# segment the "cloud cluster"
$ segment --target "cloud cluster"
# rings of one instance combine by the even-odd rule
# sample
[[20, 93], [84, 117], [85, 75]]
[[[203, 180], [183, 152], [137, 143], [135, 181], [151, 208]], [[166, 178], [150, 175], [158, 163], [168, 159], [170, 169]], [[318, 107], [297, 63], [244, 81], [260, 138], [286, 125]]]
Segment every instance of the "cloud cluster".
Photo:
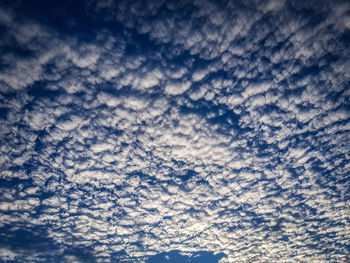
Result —
[[[349, 5], [343, 1], [319, 2], [271, 1], [230, 1], [218, 3], [214, 1], [116, 1], [91, 1], [83, 8], [89, 17], [103, 18], [105, 28], [96, 27], [92, 37], [88, 39], [73, 35], [63, 35], [54, 27], [37, 22], [33, 19], [20, 19], [10, 7], [0, 9], [0, 22], [4, 32], [0, 47], [3, 52], [0, 69], [0, 142], [1, 191], [0, 198], [0, 230], [4, 240], [13, 241], [12, 235], [21, 229], [39, 241], [29, 248], [0, 241], [1, 261], [25, 262], [30, 255], [32, 262], [46, 262], [51, 255], [56, 255], [63, 262], [111, 262], [115, 259], [125, 262], [144, 262], [149, 256], [172, 250], [185, 252], [212, 251], [227, 255], [219, 262], [344, 262], [349, 259], [350, 220], [349, 199], [350, 149], [348, 143], [350, 134], [349, 49]], [[91, 251], [85, 255], [77, 254], [74, 248], [87, 248]], [[37, 248], [47, 242], [53, 246], [45, 252]], [[39, 239], [37, 228], [44, 229]], [[118, 22], [123, 29], [112, 28]]]

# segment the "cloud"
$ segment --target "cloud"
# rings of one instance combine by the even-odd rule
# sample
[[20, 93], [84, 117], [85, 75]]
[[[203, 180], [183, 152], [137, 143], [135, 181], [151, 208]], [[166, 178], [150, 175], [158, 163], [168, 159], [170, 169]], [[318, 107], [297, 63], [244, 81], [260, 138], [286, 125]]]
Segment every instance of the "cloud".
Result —
[[183, 82], [177, 82], [173, 81], [169, 83], [165, 86], [165, 93], [169, 94], [170, 95], [178, 95], [183, 93], [190, 88], [191, 83], [189, 81]]
[[[6, 27], [2, 46], [4, 66], [0, 70], [1, 129], [1, 197], [0, 212], [2, 227], [20, 222], [25, 226], [44, 227], [63, 261], [85, 262], [88, 257], [112, 263], [114, 258], [132, 262], [142, 262], [151, 255], [174, 250], [189, 253], [197, 251], [213, 251], [227, 255], [219, 262], [276, 261], [345, 261], [348, 253], [346, 242], [349, 238], [348, 198], [349, 150], [349, 103], [346, 38], [347, 22], [347, 4], [322, 2], [316, 5], [296, 5], [290, 1], [248, 2], [244, 3], [203, 1], [151, 2], [141, 6], [138, 2], [91, 1], [85, 8], [88, 15], [103, 16], [106, 27], [101, 30], [97, 24], [88, 40], [72, 35], [63, 37], [52, 27], [17, 17], [8, 9], [0, 9], [0, 22]], [[30, 252], [33, 262], [45, 261], [49, 256], [37, 249], [22, 251], [1, 246], [2, 260], [24, 262]], [[68, 247], [91, 247], [91, 256], [80, 256]], [[25, 54], [7, 49], [9, 43], [17, 45]], [[114, 21], [120, 23], [121, 31], [106, 26]], [[0, 231], [9, 235], [24, 227], [19, 225], [13, 229]]]

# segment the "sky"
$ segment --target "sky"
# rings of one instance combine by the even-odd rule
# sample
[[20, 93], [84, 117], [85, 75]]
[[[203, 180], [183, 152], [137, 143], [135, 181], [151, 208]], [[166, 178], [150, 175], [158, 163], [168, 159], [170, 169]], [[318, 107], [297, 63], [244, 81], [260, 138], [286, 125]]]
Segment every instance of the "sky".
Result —
[[350, 262], [350, 2], [317, 0], [177, 0], [90, 0], [84, 1], [0, 0], [0, 263], [45, 262], [59, 263], [138, 262], [151, 263], [164, 262], [221, 263], [272, 262]]

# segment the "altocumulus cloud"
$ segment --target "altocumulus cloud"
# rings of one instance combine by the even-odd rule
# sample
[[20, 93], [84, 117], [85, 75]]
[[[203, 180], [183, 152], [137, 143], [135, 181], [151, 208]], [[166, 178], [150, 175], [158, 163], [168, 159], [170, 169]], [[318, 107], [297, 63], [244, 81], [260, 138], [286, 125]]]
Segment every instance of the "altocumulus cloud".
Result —
[[176, 250], [187, 255], [200, 251], [209, 251], [226, 255], [219, 262], [348, 262], [350, 252], [350, 160], [350, 4], [345, 1], [202, 1], [90, 1], [72, 6], [61, 2], [40, 5], [35, 1], [0, 5], [1, 54], [0, 71], [0, 165], [0, 261], [8, 262], [144, 262], [153, 255]]

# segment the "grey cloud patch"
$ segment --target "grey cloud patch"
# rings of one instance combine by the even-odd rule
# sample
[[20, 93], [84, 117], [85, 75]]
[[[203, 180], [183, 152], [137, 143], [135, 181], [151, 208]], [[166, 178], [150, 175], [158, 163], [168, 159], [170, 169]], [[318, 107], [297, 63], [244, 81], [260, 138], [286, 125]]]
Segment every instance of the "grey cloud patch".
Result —
[[[349, 134], [349, 51], [347, 44], [349, 5], [342, 3], [295, 4], [290, 1], [249, 1], [245, 3], [200, 1], [171, 3], [165, 2], [127, 2], [92, 1], [86, 10], [104, 14], [107, 21], [116, 20], [127, 28], [120, 36], [110, 36], [108, 29], [86, 42], [72, 36], [63, 38], [52, 29], [32, 22], [15, 20], [6, 9], [1, 11], [0, 20], [7, 28], [3, 43], [14, 43], [26, 52], [21, 56], [10, 51], [4, 52], [3, 59], [5, 66], [0, 69], [0, 102], [5, 111], [1, 119], [1, 228], [23, 221], [27, 225], [46, 228], [47, 232], [43, 237], [36, 236], [39, 243], [53, 243], [61, 248], [54, 252], [65, 262], [89, 262], [94, 259], [111, 263], [115, 257], [129, 262], [142, 261], [154, 254], [175, 250], [190, 253], [201, 250], [218, 252], [227, 255], [219, 262], [276, 261], [346, 262], [349, 253], [349, 148], [347, 141]], [[46, 254], [35, 247], [30, 252], [1, 244], [2, 260], [24, 262], [30, 253], [33, 261], [45, 261]], [[152, 49], [135, 40], [137, 35], [132, 29], [144, 35]], [[11, 238], [23, 227], [0, 231], [4, 237]], [[92, 248], [86, 255], [78, 254], [75, 248]], [[33, 233], [25, 233], [23, 243], [30, 243]], [[319, 18], [315, 22], [310, 17], [315, 15]]]

